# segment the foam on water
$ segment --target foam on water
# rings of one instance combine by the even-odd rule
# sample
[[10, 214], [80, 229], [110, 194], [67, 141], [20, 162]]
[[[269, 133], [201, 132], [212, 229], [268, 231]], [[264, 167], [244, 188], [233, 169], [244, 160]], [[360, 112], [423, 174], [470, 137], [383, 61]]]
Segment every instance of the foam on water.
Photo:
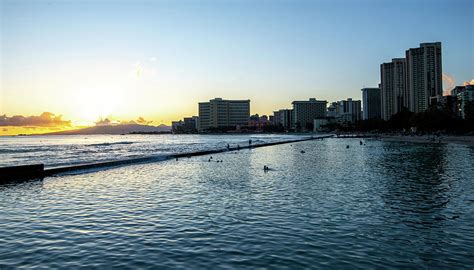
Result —
[[241, 145], [248, 145], [248, 141], [252, 139], [252, 144], [257, 144], [301, 138], [304, 136], [292, 135], [87, 135], [69, 136], [31, 136], [9, 137], [0, 137], [0, 166], [24, 165], [28, 164], [43, 163], [47, 167], [53, 167], [118, 160], [132, 158], [169, 155], [173, 154], [226, 148], [228, 143], [232, 146]]

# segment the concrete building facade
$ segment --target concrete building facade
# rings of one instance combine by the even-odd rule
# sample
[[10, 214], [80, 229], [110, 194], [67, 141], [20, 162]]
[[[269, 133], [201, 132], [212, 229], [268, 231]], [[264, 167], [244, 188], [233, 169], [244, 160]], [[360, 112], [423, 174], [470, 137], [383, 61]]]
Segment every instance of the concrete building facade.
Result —
[[404, 108], [409, 109], [409, 94], [406, 85], [407, 74], [406, 67], [406, 60], [403, 58], [395, 58], [390, 62], [381, 64], [380, 70], [381, 74], [381, 116], [385, 121], [390, 120], [391, 116], [399, 112]]
[[426, 111], [431, 104], [431, 100], [436, 100], [437, 96], [441, 96], [443, 93], [442, 78], [442, 61], [441, 42], [435, 42], [433, 43], [421, 43], [419, 48], [411, 48], [406, 51], [406, 55], [407, 89], [410, 97], [409, 104], [409, 110], [416, 113]]
[[336, 111], [336, 118], [339, 122], [346, 123], [354, 123], [361, 120], [362, 119], [361, 102], [360, 100], [352, 100], [352, 98], [348, 98], [347, 100], [342, 100], [337, 102]]
[[292, 103], [293, 107], [293, 111], [292, 128], [297, 128], [299, 127], [305, 129], [309, 126], [313, 126], [314, 120], [316, 118], [325, 117], [326, 115], [327, 101], [317, 100], [315, 98], [311, 98], [306, 101], [293, 101]]
[[460, 115], [464, 120], [466, 118], [465, 109], [466, 103], [469, 102], [474, 102], [474, 85], [466, 85], [463, 92], [458, 93], [457, 97], [457, 101], [459, 105], [459, 109]]
[[293, 109], [282, 109], [281, 110], [275, 111], [274, 110], [273, 123], [276, 126], [281, 126], [285, 129], [288, 130], [292, 128]]
[[240, 127], [241, 126], [247, 125], [250, 115], [250, 100], [224, 100], [221, 98], [216, 98], [206, 102], [199, 102], [199, 133], [213, 128]]
[[381, 107], [381, 92], [380, 88], [363, 88], [361, 89], [362, 93], [363, 113], [363, 120], [376, 119], [381, 119], [382, 110]]
[[183, 120], [176, 121], [172, 121], [172, 132], [175, 133], [195, 133], [198, 131], [199, 123], [199, 117], [197, 116], [193, 116], [191, 117], [186, 117], [185, 116]]

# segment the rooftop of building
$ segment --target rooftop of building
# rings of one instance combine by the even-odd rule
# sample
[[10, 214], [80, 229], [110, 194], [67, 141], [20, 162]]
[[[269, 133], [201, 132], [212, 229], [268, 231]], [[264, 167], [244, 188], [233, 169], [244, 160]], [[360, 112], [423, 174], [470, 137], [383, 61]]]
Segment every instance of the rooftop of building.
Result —
[[208, 101], [198, 102], [198, 104], [207, 104], [214, 101], [233, 102], [246, 102], [246, 103], [251, 101], [250, 99], [234, 100], [230, 100], [219, 98], [215, 98], [213, 99], [212, 99]]
[[318, 100], [315, 98], [309, 98], [309, 100], [299, 101], [293, 101], [292, 104], [299, 103], [327, 103], [327, 101], [325, 100]]

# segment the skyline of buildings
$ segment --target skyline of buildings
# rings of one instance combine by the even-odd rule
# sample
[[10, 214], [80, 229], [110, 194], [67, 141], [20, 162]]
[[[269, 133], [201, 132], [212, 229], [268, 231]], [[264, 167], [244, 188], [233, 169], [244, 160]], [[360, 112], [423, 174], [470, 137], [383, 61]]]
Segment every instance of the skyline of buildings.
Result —
[[464, 106], [465, 102], [474, 100], [473, 86], [465, 87], [457, 86], [453, 88], [450, 96], [443, 96], [442, 81], [442, 55], [441, 42], [426, 42], [421, 44], [416, 48], [410, 48], [405, 51], [406, 58], [395, 58], [380, 65], [380, 80], [379, 87], [366, 87], [361, 89], [362, 101], [350, 98], [329, 103], [325, 100], [319, 100], [312, 98], [305, 100], [296, 100], [292, 102], [292, 109], [281, 109], [274, 111], [269, 118], [265, 115], [250, 119], [250, 100], [225, 100], [218, 98], [209, 101], [199, 103], [198, 131], [201, 132], [213, 128], [249, 126], [260, 127], [270, 124], [280, 127], [286, 130], [303, 130], [320, 129], [324, 124], [333, 123], [348, 125], [353, 124], [361, 120], [381, 119], [388, 121], [394, 115], [404, 110], [417, 113], [426, 111], [431, 105], [441, 106], [448, 106], [457, 115], [464, 118]]
[[443, 95], [442, 76], [442, 53], [441, 42], [427, 42], [421, 44], [416, 48], [410, 48], [405, 51], [405, 58], [393, 58], [391, 62], [383, 63], [380, 65], [382, 119], [388, 121], [394, 115], [403, 110], [407, 110], [417, 113], [426, 111], [433, 102], [437, 102], [439, 96]]

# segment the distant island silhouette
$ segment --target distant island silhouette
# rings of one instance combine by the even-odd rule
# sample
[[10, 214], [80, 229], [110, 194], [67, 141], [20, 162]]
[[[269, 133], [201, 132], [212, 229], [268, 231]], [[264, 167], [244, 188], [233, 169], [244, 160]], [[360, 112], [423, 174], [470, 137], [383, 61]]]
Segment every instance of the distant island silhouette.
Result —
[[120, 134], [150, 134], [171, 133], [171, 127], [163, 124], [156, 126], [145, 125], [137, 124], [119, 124], [115, 125], [101, 125], [79, 129], [47, 133], [41, 135], [82, 135], [105, 134], [117, 135]]

